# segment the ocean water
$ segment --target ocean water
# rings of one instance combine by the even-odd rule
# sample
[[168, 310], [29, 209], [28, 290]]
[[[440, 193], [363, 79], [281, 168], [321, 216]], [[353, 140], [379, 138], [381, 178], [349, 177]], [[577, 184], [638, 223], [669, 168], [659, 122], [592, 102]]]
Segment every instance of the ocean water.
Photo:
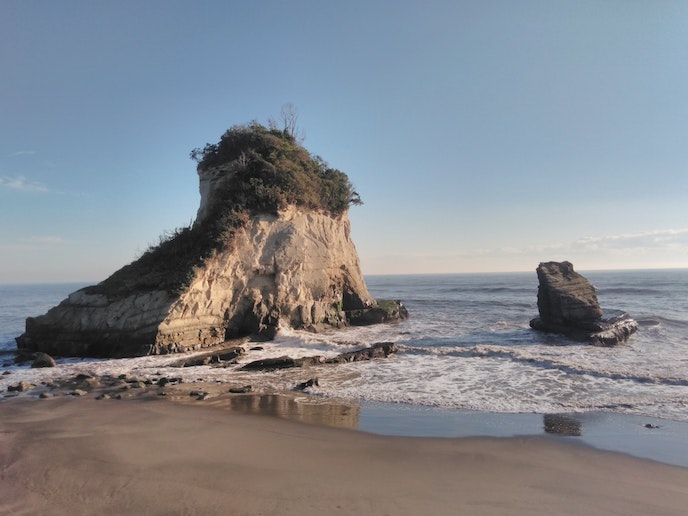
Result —
[[12, 364], [13, 339], [22, 332], [26, 316], [40, 315], [83, 284], [0, 286], [0, 368], [12, 374], [0, 376], [0, 392], [23, 379], [37, 384], [80, 373], [113, 374], [129, 373], [145, 378], [165, 374], [183, 378], [188, 382], [201, 380], [253, 385], [267, 389], [290, 389], [296, 382], [318, 376], [319, 386], [309, 389], [309, 394], [369, 403], [381, 402], [498, 413], [618, 413], [688, 422], [688, 269], [627, 271], [586, 271], [582, 273], [595, 285], [602, 309], [623, 309], [640, 322], [640, 329], [627, 343], [613, 348], [600, 348], [533, 331], [527, 323], [536, 313], [537, 278], [535, 272], [527, 273], [387, 276], [368, 276], [365, 281], [374, 297], [401, 299], [410, 311], [410, 319], [401, 323], [354, 328], [315, 334], [283, 328], [275, 341], [261, 344], [264, 350], [248, 352], [243, 361], [281, 355], [302, 356], [318, 354], [330, 356], [383, 341], [397, 342], [401, 351], [388, 359], [299, 370], [253, 373], [238, 371], [238, 367], [220, 368], [208, 366], [181, 369], [173, 366], [179, 356], [164, 356], [114, 360], [58, 359], [58, 369], [32, 369]]

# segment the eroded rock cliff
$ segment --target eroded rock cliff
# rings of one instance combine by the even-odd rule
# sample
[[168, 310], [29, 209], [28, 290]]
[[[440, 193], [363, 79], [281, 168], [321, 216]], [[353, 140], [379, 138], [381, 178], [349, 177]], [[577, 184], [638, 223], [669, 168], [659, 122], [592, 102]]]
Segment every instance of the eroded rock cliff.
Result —
[[[347, 208], [353, 191], [344, 173], [327, 168], [322, 160], [313, 158], [288, 135], [256, 125], [234, 128], [225, 135], [245, 145], [228, 153], [220, 146], [207, 146], [199, 167], [201, 203], [195, 223], [98, 285], [79, 290], [43, 316], [27, 319], [25, 333], [17, 339], [18, 348], [65, 356], [130, 356], [179, 352], [215, 346], [238, 336], [272, 339], [279, 326], [314, 329], [364, 321], [366, 317], [377, 322], [406, 317], [405, 308], [396, 302], [393, 311], [378, 305], [367, 291], [351, 236]], [[285, 174], [278, 168], [295, 169], [304, 177]], [[297, 188], [299, 181], [309, 184], [306, 190]]]
[[89, 293], [89, 289], [77, 291], [45, 315], [27, 320], [26, 332], [19, 340], [20, 347], [66, 356], [124, 356], [175, 352], [199, 349], [221, 343], [232, 337], [254, 335], [271, 339], [280, 323], [300, 329], [328, 325], [338, 326], [346, 323], [346, 311], [373, 307], [376, 303], [368, 292], [361, 274], [358, 257], [350, 235], [350, 223], [346, 215], [335, 218], [322, 214], [290, 208], [276, 216], [267, 214], [253, 217], [245, 228], [237, 233], [232, 248], [215, 254], [201, 267], [197, 267], [188, 287], [180, 294], [154, 289], [122, 296], [110, 296], [106, 293]]

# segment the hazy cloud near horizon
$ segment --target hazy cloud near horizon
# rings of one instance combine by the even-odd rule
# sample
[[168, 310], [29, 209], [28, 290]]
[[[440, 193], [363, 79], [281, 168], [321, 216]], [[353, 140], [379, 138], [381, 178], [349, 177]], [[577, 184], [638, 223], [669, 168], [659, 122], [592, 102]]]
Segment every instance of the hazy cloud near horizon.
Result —
[[5, 188], [18, 191], [27, 192], [35, 192], [44, 193], [49, 191], [48, 187], [42, 182], [30, 180], [23, 176], [18, 176], [12, 177], [4, 176], [0, 178], [0, 188]]
[[573, 246], [580, 246], [592, 250], [596, 250], [600, 248], [627, 249], [643, 248], [662, 249], [673, 248], [677, 246], [688, 248], [688, 228], [681, 229], [666, 229], [634, 233], [597, 237], [587, 237], [574, 242]]
[[[579, 269], [600, 269], [619, 268], [608, 264], [618, 262], [618, 256], [623, 255], [640, 258], [649, 253], [654, 254], [659, 250], [667, 253], [677, 261], [658, 262], [656, 268], [682, 268], [684, 261], [688, 256], [688, 228], [682, 229], [665, 229], [652, 231], [595, 237], [584, 237], [573, 241], [520, 247], [503, 247], [464, 249], [458, 252], [444, 254], [422, 253], [389, 254], [376, 257], [368, 257], [371, 267], [370, 274], [379, 274], [385, 272], [379, 268], [383, 263], [388, 272], [397, 273], [408, 273], [408, 267], [413, 264], [424, 272], [451, 272], [459, 263], [465, 272], [482, 272], [494, 261], [511, 264], [504, 271], [523, 271], [534, 269], [540, 261], [571, 261]], [[621, 268], [647, 268], [644, 263], [631, 261], [629, 265]]]

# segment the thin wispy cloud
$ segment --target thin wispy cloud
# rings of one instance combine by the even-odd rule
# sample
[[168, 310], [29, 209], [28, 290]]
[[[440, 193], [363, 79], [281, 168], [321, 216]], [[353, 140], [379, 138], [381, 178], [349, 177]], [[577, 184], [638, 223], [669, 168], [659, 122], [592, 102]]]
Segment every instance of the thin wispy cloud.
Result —
[[44, 193], [49, 191], [48, 187], [43, 183], [27, 179], [25, 176], [20, 176], [12, 177], [4, 176], [0, 178], [0, 188], [8, 189], [12, 190], [25, 192]]
[[8, 156], [13, 157], [31, 156], [36, 154], [36, 151], [32, 150], [21, 150], [13, 153]]
[[47, 193], [53, 195], [83, 197], [90, 197], [90, 194], [86, 192], [73, 192], [53, 189], [44, 183], [28, 179], [24, 176], [8, 177], [10, 176], [0, 177], [0, 189], [13, 190], [18, 192], [33, 193]]

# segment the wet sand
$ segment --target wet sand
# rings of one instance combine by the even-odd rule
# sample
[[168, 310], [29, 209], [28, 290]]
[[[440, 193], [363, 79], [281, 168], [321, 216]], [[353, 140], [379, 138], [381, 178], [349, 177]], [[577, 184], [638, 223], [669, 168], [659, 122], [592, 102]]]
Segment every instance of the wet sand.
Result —
[[305, 424], [267, 416], [247, 415], [198, 404], [190, 406], [159, 400], [100, 400], [56, 396], [52, 399], [7, 399], [0, 402], [0, 514], [386, 514], [682, 514], [688, 505], [688, 470], [540, 437], [447, 439], [377, 436], [349, 429]]

